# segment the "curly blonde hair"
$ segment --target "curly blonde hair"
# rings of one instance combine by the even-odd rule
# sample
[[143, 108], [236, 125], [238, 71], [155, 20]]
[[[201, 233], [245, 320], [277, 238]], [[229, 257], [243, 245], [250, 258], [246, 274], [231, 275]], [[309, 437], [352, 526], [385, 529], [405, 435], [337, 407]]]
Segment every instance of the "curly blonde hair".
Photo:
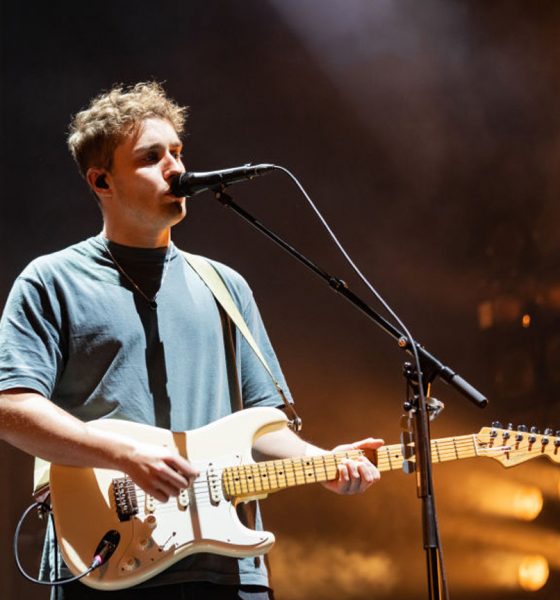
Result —
[[147, 118], [158, 118], [168, 120], [179, 135], [183, 132], [188, 108], [180, 106], [168, 98], [162, 86], [156, 82], [143, 82], [127, 87], [120, 84], [94, 98], [86, 109], [77, 113], [71, 121], [67, 142], [71, 153], [83, 177], [91, 166], [111, 170], [114, 151], [124, 137], [132, 132]]

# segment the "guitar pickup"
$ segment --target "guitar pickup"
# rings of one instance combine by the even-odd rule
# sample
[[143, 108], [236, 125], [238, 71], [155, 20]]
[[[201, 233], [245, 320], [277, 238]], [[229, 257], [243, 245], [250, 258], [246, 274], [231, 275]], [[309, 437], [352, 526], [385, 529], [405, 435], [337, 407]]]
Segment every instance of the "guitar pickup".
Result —
[[181, 489], [180, 493], [177, 497], [177, 503], [179, 510], [186, 510], [187, 507], [188, 509], [189, 501], [188, 492], [188, 488], [183, 488], [185, 489]]
[[212, 503], [215, 505], [219, 504], [223, 497], [222, 488], [221, 475], [215, 467], [210, 463], [207, 470], [207, 480], [210, 498]]
[[112, 488], [118, 517], [120, 521], [127, 521], [137, 514], [138, 514], [138, 506], [135, 486], [132, 480], [127, 477], [112, 479]]

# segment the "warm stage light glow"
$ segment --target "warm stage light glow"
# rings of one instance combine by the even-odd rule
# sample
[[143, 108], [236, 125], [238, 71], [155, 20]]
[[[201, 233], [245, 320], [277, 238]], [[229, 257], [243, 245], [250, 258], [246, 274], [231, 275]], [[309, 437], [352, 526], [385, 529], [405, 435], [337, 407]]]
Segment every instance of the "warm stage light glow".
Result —
[[536, 591], [542, 588], [548, 580], [549, 574], [549, 568], [548, 561], [542, 556], [534, 555], [525, 557], [519, 566], [518, 575], [519, 583], [522, 588], [527, 591]]
[[539, 515], [542, 510], [543, 504], [543, 499], [542, 492], [538, 488], [530, 486], [524, 486], [518, 490], [512, 499], [512, 506], [515, 516], [521, 519], [529, 521], [533, 520]]
[[515, 518], [526, 521], [532, 521], [539, 515], [542, 510], [543, 504], [543, 495], [540, 489], [535, 486], [523, 485], [509, 481], [496, 481], [487, 485], [483, 493], [479, 493], [477, 500], [477, 506], [482, 512]]
[[538, 487], [541, 491], [544, 498], [556, 503], [560, 498], [560, 470], [557, 463], [544, 459], [542, 460], [535, 460], [525, 467], [518, 470], [507, 472], [513, 474], [514, 477], [520, 475], [518, 481], [522, 480], [524, 484]]
[[536, 591], [544, 587], [548, 580], [549, 574], [549, 564], [546, 558], [539, 554], [529, 554], [498, 550], [490, 548], [472, 548], [456, 552], [446, 550], [449, 576], [455, 590], [468, 593], [471, 598], [483, 593], [485, 597], [492, 598], [501, 593], [523, 590], [528, 591]]
[[524, 314], [522, 317], [522, 324], [523, 328], [527, 328], [530, 327], [531, 323], [531, 316], [528, 314]]
[[350, 545], [339, 547], [324, 540], [299, 540], [284, 538], [277, 543], [270, 556], [274, 573], [275, 588], [279, 596], [296, 600], [307, 600], [311, 598], [320, 598], [324, 600], [336, 600], [340, 598], [355, 597], [357, 589], [365, 596], [377, 594], [384, 597], [399, 585], [397, 563], [383, 551], [368, 553], [350, 550]]

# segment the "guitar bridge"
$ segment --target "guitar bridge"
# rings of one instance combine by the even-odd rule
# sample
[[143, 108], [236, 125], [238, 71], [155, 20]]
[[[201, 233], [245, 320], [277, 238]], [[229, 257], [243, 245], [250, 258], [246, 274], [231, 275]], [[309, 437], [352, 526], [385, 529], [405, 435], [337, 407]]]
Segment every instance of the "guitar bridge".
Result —
[[132, 480], [127, 477], [122, 477], [124, 478], [113, 479], [112, 482], [113, 493], [115, 501], [118, 517], [120, 521], [128, 521], [139, 512], [138, 507], [135, 486]]

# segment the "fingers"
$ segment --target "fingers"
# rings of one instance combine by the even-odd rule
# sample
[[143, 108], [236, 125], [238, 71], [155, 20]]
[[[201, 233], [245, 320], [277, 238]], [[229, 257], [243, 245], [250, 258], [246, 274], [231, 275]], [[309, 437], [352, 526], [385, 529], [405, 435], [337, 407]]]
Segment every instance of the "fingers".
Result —
[[364, 492], [368, 488], [376, 481], [380, 480], [380, 474], [376, 467], [364, 457], [357, 460], [345, 460], [338, 465], [338, 478], [334, 481], [329, 482], [324, 486], [336, 493], [346, 495], [350, 495]]
[[170, 498], [178, 495], [174, 488], [162, 481], [159, 481], [154, 483], [150, 489], [146, 489], [144, 488], [146, 492], [160, 502], [168, 502]]
[[143, 490], [161, 502], [166, 502], [172, 497], [176, 497], [193, 483], [196, 477], [194, 475], [190, 477], [186, 477], [167, 466], [161, 470], [157, 469], [152, 470], [145, 478], [133, 478]]
[[337, 446], [332, 450], [333, 452], [351, 450], [357, 450], [361, 449], [368, 450], [374, 450], [384, 445], [384, 440], [377, 438], [370, 437], [359, 441], [351, 443], [342, 444]]
[[350, 444], [351, 449], [376, 449], [384, 445], [384, 440], [382, 439], [370, 437]]
[[199, 471], [192, 466], [191, 463], [179, 455], [172, 454], [168, 457], [163, 459], [168, 468], [166, 472], [169, 482], [173, 484], [178, 490], [183, 489], [189, 486], [189, 482], [195, 479], [199, 475]]
[[154, 473], [155, 477], [154, 485], [161, 494], [161, 498], [155, 497], [161, 501], [168, 501], [170, 497], [176, 497], [193, 483], [199, 473], [188, 461], [179, 455], [172, 454], [162, 458], [161, 469]]
[[127, 472], [134, 481], [148, 494], [161, 502], [167, 502], [170, 497], [176, 497], [193, 483], [199, 473], [197, 469], [192, 466], [190, 462], [173, 450], [164, 447], [144, 445], [136, 448], [133, 462]]

